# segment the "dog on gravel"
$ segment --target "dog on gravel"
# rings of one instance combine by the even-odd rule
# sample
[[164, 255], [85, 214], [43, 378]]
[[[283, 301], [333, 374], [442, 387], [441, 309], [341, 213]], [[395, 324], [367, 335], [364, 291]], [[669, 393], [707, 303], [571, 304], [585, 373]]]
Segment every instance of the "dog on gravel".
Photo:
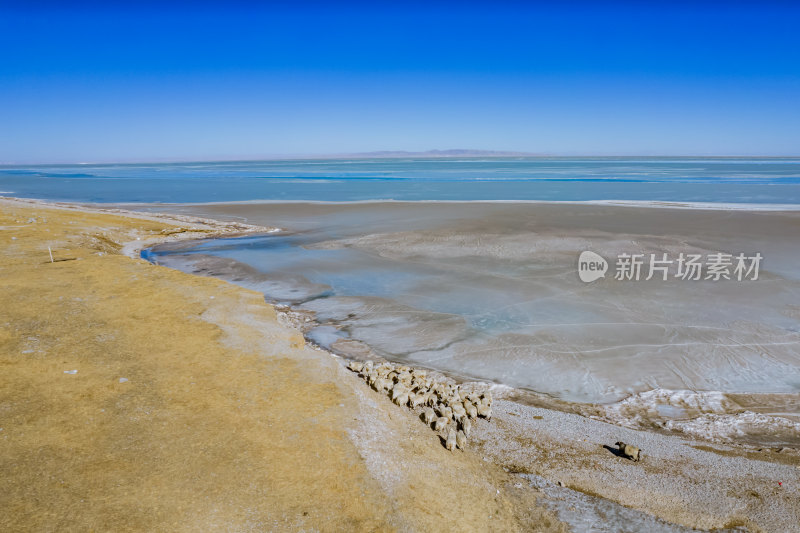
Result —
[[638, 447], [619, 441], [615, 443], [618, 448], [620, 455], [634, 461], [640, 461], [641, 457], [641, 451]]

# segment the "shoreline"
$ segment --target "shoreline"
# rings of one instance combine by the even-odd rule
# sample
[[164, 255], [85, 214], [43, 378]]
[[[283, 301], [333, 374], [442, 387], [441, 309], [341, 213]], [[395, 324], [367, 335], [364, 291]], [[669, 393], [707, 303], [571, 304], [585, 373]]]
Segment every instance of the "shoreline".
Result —
[[160, 206], [167, 207], [185, 207], [192, 206], [197, 207], [227, 205], [274, 205], [299, 204], [327, 206], [339, 206], [381, 204], [441, 204], [445, 205], [472, 204], [487, 204], [530, 205], [528, 204], [579, 206], [607, 206], [640, 208], [721, 211], [766, 212], [793, 212], [800, 211], [800, 204], [778, 204], [701, 202], [614, 200], [558, 201], [554, 200], [408, 200], [379, 199], [377, 200], [338, 201], [276, 200], [256, 200], [185, 203], [176, 203], [110, 204], [134, 207], [138, 205], [156, 208]]
[[[627, 518], [667, 531], [680, 530], [665, 523], [651, 522], [653, 516], [688, 527], [712, 528], [746, 526], [755, 531], [785, 528], [789, 524], [797, 524], [800, 477], [800, 460], [793, 454], [781, 451], [743, 452], [736, 447], [624, 428], [572, 414], [498, 400], [493, 422], [478, 421], [473, 449], [507, 473], [504, 489], [526, 500], [531, 494], [563, 522], [574, 523], [605, 509], [604, 504], [646, 513]], [[362, 409], [367, 405], [385, 410], [400, 420], [399, 433], [409, 432], [419, 439], [431, 438], [410, 410], [397, 408], [378, 396], [343, 368], [336, 354], [324, 350], [327, 357], [336, 362], [341, 380], [349, 384], [357, 395]], [[625, 441], [637, 443], [644, 451], [646, 459], [641, 465], [626, 462], [607, 450], [620, 435]], [[152, 239], [188, 239], [242, 233], [241, 228], [220, 222], [220, 232], [212, 235], [213, 224], [192, 232], [156, 236]], [[93, 211], [82, 206], [68, 206], [31, 202], [40, 207], [121, 215], [121, 212]], [[576, 515], [560, 505], [571, 498], [580, 498], [582, 511]], [[128, 253], [151, 245], [148, 241], [135, 241]], [[783, 479], [780, 492], [775, 492], [774, 483], [776, 476]], [[391, 446], [381, 452], [384, 458], [397, 451]], [[371, 432], [363, 424], [355, 439]], [[367, 447], [379, 445], [373, 436]], [[167, 223], [165, 219], [152, 214], [152, 219]], [[139, 213], [132, 213], [131, 218], [142, 218]], [[764, 495], [753, 499], [752, 492]], [[434, 450], [437, 458], [447, 458]]]
[[[189, 234], [168, 222], [20, 202], [0, 201], [4, 249], [1, 266], [8, 284], [1, 291], [9, 305], [0, 316], [11, 329], [0, 330], [4, 418], [0, 438], [6, 448], [0, 463], [6, 488], [0, 496], [2, 528], [138, 530], [273, 529], [430, 531], [469, 523], [483, 530], [516, 531], [532, 529], [564, 531], [557, 518], [536, 503], [534, 493], [514, 494], [506, 490], [507, 474], [472, 454], [454, 454], [442, 448], [432, 434], [419, 428], [411, 414], [365, 394], [359, 382], [327, 353], [306, 346], [299, 332], [286, 326], [261, 294], [218, 280], [189, 275], [122, 255], [122, 244], [140, 236], [155, 240]], [[459, 495], [446, 506], [440, 505], [440, 493]], [[54, 247], [55, 263], [47, 260], [48, 246]], [[45, 323], [29, 317], [49, 316]]]
[[800, 204], [705, 202], [660, 201], [650, 200], [485, 200], [406, 200], [384, 199], [343, 201], [276, 200], [264, 199], [233, 201], [173, 203], [160, 202], [122, 203], [118, 202], [100, 203], [86, 203], [63, 201], [55, 201], [32, 198], [19, 198], [11, 196], [3, 196], [0, 192], [0, 199], [35, 203], [72, 208], [102, 209], [103, 205], [124, 207], [129, 209], [112, 208], [121, 213], [130, 213], [134, 216], [147, 213], [134, 208], [156, 209], [160, 207], [167, 208], [237, 205], [290, 205], [351, 206], [378, 204], [441, 204], [445, 205], [460, 204], [556, 205], [577, 206], [601, 206], [664, 209], [712, 211], [763, 212], [786, 212], [790, 213], [800, 211]]
[[[656, 433], [667, 436], [688, 438], [693, 437], [709, 444], [721, 444], [752, 451], [772, 447], [781, 447], [800, 453], [797, 443], [772, 442], [768, 444], [755, 442], [733, 436], [694, 433], [681, 428], [681, 424], [691, 424], [709, 417], [729, 417], [730, 423], [734, 425], [741, 416], [747, 417], [756, 414], [742, 406], [737, 412], [704, 412], [701, 398], [708, 396], [718, 403], [722, 397], [731, 402], [730, 398], [738, 398], [743, 405], [749, 405], [740, 398], [747, 398], [753, 403], [759, 397], [784, 397], [794, 400], [798, 395], [791, 393], [732, 391], [670, 390], [659, 388], [630, 394], [622, 399], [605, 403], [572, 401], [539, 391], [517, 387], [498, 381], [493, 381], [477, 376], [407, 361], [378, 354], [368, 343], [357, 339], [344, 338], [325, 347], [307, 334], [315, 328], [327, 324], [317, 321], [315, 312], [296, 308], [293, 304], [281, 303], [265, 294], [267, 300], [287, 323], [303, 333], [306, 343], [343, 361], [390, 363], [397, 365], [408, 365], [451, 380], [470, 389], [491, 390], [495, 397], [524, 406], [548, 409], [567, 414], [572, 414], [625, 428]], [[621, 411], [638, 402], [646, 402], [649, 396], [664, 397], [673, 397], [680, 403], [697, 403], [699, 412], [692, 416], [675, 419], [678, 425], [674, 428], [672, 419], [666, 418], [659, 425], [653, 420], [642, 421], [635, 417], [626, 417]], [[234, 284], [253, 267], [230, 258], [223, 259], [224, 266], [216, 269], [205, 262], [206, 256], [197, 260], [203, 261], [202, 273], [197, 272], [198, 263], [187, 263], [188, 268], [183, 270], [175, 266], [167, 266], [187, 272], [193, 269], [198, 275], [215, 277]], [[777, 418], [776, 422], [794, 423], [800, 429], [796, 415], [792, 418]], [[338, 349], [336, 345], [343, 340], [351, 349]], [[651, 405], [643, 404], [639, 407], [659, 408], [657, 403]], [[217, 258], [207, 256], [213, 262]]]
[[[720, 387], [675, 383], [653, 382], [649, 387], [625, 389], [618, 388], [619, 394], [604, 400], [563, 398], [551, 389], [520, 385], [521, 380], [504, 380], [501, 372], [485, 371], [480, 368], [441, 366], [435, 357], [426, 362], [424, 357], [412, 362], [404, 357], [403, 350], [394, 358], [391, 349], [384, 349], [380, 342], [370, 345], [369, 337], [360, 335], [352, 330], [366, 334], [366, 327], [358, 325], [358, 318], [332, 318], [329, 312], [322, 322], [304, 322], [307, 331], [321, 325], [319, 334], [309, 338], [319, 338], [319, 344], [343, 357], [362, 358], [371, 353], [381, 355], [394, 362], [402, 362], [436, 370], [460, 381], [479, 381], [512, 387], [509, 392], [523, 403], [540, 407], [547, 406], [566, 412], [576, 413], [627, 427], [659, 431], [665, 434], [692, 435], [712, 441], [752, 447], [777, 446], [798, 447], [797, 394], [793, 389], [724, 386]], [[282, 224], [292, 230], [283, 235], [302, 234], [307, 231], [312, 235], [310, 249], [325, 248], [326, 237], [317, 237], [319, 231], [305, 221], [319, 215], [321, 228], [329, 221], [336, 223], [336, 239], [343, 239], [345, 247], [353, 243], [358, 247], [358, 234], [350, 240], [347, 227], [336, 218], [343, 213], [360, 215], [368, 211], [374, 219], [377, 212], [394, 221], [411, 214], [423, 219], [434, 207], [388, 204], [386, 209], [365, 209], [309, 206], [304, 210], [293, 205], [280, 207], [243, 209], [236, 205], [224, 206], [219, 209], [185, 209], [187, 213], [224, 216], [235, 215], [240, 220], [268, 223], [271, 214]], [[336, 303], [308, 303], [313, 301], [328, 302], [324, 287], [316, 288], [297, 299], [279, 286], [277, 294], [268, 277], [244, 257], [241, 262], [235, 259], [236, 238], [219, 244], [230, 251], [217, 258], [213, 252], [198, 254], [199, 249], [182, 258], [178, 249], [172, 257], [169, 252], [159, 259], [174, 268], [222, 278], [264, 292], [273, 304], [287, 304], [312, 318], [316, 309], [328, 309]], [[676, 212], [663, 212], [655, 223], [651, 221], [652, 216], [643, 209], [631, 215], [648, 226], [642, 232], [646, 235], [654, 231], [671, 237], [669, 227], [676, 221], [686, 228], [716, 225], [730, 225], [737, 221], [737, 228], [751, 229], [755, 223], [770, 218], [771, 222], [752, 231], [753, 235], [764, 234], [770, 227], [783, 226], [790, 232], [797, 219], [795, 215], [774, 214], [764, 215], [739, 214], [728, 216], [716, 212], [713, 217], [699, 212], [691, 220]], [[355, 249], [378, 256], [385, 250], [390, 254], [402, 254], [404, 227], [381, 229], [370, 230], [368, 246]], [[629, 223], [628, 212], [615, 206], [605, 207], [592, 206], [584, 209], [569, 211], [567, 216], [578, 218], [592, 213], [613, 231]], [[475, 231], [469, 210], [452, 208], [461, 218], [457, 224], [466, 225], [480, 237], [481, 226]], [[559, 209], [551, 208], [539, 216], [546, 222], [563, 223], [564, 216], [558, 214]], [[502, 207], [494, 207], [493, 213], [503, 213], [509, 220], [517, 221], [525, 209], [518, 206], [511, 214]], [[340, 299], [364, 300], [367, 307], [384, 304], [381, 298], [359, 299], [345, 292]], [[287, 219], [285, 213], [296, 215], [301, 212], [305, 213], [299, 230]], [[453, 240], [474, 248], [478, 243], [458, 234]], [[410, 251], [416, 262], [426, 251], [423, 245]], [[642, 326], [667, 326], [661, 322], [642, 319]], [[511, 243], [517, 249], [533, 246], [527, 242], [518, 240]], [[532, 234], [545, 241], [549, 234], [534, 228]], [[410, 241], [415, 242], [420, 233], [419, 228], [408, 232]], [[729, 249], [751, 249], [750, 247], [727, 243]], [[450, 226], [443, 226], [442, 235], [449, 236]], [[613, 234], [613, 238], [636, 239], [630, 236]], [[561, 226], [545, 230], [557, 235]], [[496, 229], [490, 225], [489, 238], [493, 229], [502, 235], [504, 228]], [[342, 331], [340, 341], [332, 328]], [[343, 248], [336, 241], [329, 249]], [[440, 239], [436, 243], [446, 247], [446, 239]], [[391, 263], [402, 269], [406, 263]], [[307, 246], [293, 244], [298, 250]], [[453, 252], [445, 247], [445, 255]], [[684, 240], [680, 235], [672, 240]], [[323, 246], [315, 244], [321, 238]], [[397, 239], [392, 231], [399, 231]], [[691, 237], [702, 238], [702, 233]], [[564, 269], [573, 269], [569, 263]], [[781, 247], [773, 243], [773, 249]], [[728, 431], [727, 427], [739, 429]]]
[[186, 227], [174, 232], [144, 240], [138, 238], [122, 243], [122, 253], [130, 258], [136, 259], [140, 258], [140, 253], [143, 249], [163, 243], [206, 238], [229, 237], [257, 233], [274, 233], [282, 231], [281, 227], [268, 227], [236, 222], [227, 222], [210, 218], [166, 213], [149, 214], [143, 211], [129, 210], [110, 206], [120, 204], [109, 204], [109, 207], [103, 207], [104, 204], [86, 204], [66, 202], [50, 202], [46, 200], [0, 196], [0, 203], [7, 205], [13, 205], [17, 204], [39, 206], [47, 208], [91, 213], [115, 215], [155, 222], [166, 223], [172, 225], [179, 224]]
[[[508, 395], [497, 395], [510, 401], [501, 401], [497, 418], [511, 431], [495, 432], [494, 438], [480, 440], [481, 449], [498, 464], [508, 471], [529, 472], [529, 469], [520, 469], [511, 458], [515, 456], [514, 439], [530, 442], [527, 434], [539, 432], [536, 427], [541, 419], [558, 419], [559, 423], [540, 436], [544, 440], [553, 443], [562, 441], [563, 430], [559, 429], [560, 424], [569, 427], [587, 423], [592, 429], [590, 433], [604, 433], [609, 443], [603, 445], [601, 454], [606, 453], [617, 437], [610, 435], [624, 435], [625, 440], [644, 441], [662, 449], [658, 452], [668, 454], [666, 448], [688, 446], [686, 453], [694, 453], [695, 447], [700, 447], [711, 454], [729, 454], [733, 457], [745, 457], [751, 460], [774, 462], [791, 468], [800, 465], [796, 449], [778, 447], [774, 448], [735, 442], [715, 442], [656, 428], [629, 428], [589, 414], [586, 409], [565, 408], [565, 402], [546, 398], [542, 395], [518, 390], [491, 382], [415, 364], [388, 359], [396, 363], [409, 365], [416, 368], [427, 368], [458, 381], [464, 381], [468, 387], [495, 386], [508, 391]], [[616, 487], [617, 492], [631, 489], [625, 486], [627, 481], [602, 477], [600, 482], [596, 479], [580, 479], [583, 473], [571, 471], [571, 483], [560, 487], [569, 487], [578, 492], [603, 496], [619, 503], [625, 503], [627, 497], [620, 498], [614, 490], [609, 491], [607, 485]], [[655, 515], [669, 518], [692, 527], [723, 527], [708, 516], [699, 521], [691, 521], [687, 515], [675, 515], [676, 509], [670, 505], [667, 509], [647, 506], [646, 502], [639, 502], [643, 507]], [[681, 499], [680, 493], [693, 494], [698, 502], [704, 500], [691, 485], [702, 480], [694, 478], [690, 483], [677, 484], [682, 488], [673, 492], [673, 497]], [[361, 360], [351, 354], [338, 353], [335, 346], [325, 350], [343, 361]], [[572, 470], [562, 462], [553, 470], [549, 470], [546, 477], [558, 479], [562, 472]], [[721, 468], [715, 455], [692, 458], [705, 465], [714, 464], [714, 468]], [[582, 449], [583, 453], [602, 463], [607, 458], [596, 458], [599, 450], [590, 447]], [[243, 274], [227, 263], [236, 262], [228, 257], [225, 269], [234, 279]], [[702, 507], [682, 500], [681, 506], [693, 508], [700, 514]], [[287, 306], [288, 313], [307, 317], [309, 313], [292, 311], [292, 306]], [[221, 274], [205, 264], [202, 269], [216, 276]], [[725, 477], [735, 476], [735, 471], [729, 464]], [[709, 505], [718, 505], [717, 496], [712, 496]], [[521, 415], [527, 421], [521, 424], [514, 418]], [[527, 455], [525, 462], [533, 461], [537, 455]], [[675, 469], [683, 474], [683, 466], [672, 464]], [[378, 356], [368, 358], [378, 361], [388, 360]], [[294, 325], [307, 324], [301, 317]], [[488, 425], [481, 430], [489, 431], [492, 426]], [[541, 476], [541, 470], [530, 475]]]

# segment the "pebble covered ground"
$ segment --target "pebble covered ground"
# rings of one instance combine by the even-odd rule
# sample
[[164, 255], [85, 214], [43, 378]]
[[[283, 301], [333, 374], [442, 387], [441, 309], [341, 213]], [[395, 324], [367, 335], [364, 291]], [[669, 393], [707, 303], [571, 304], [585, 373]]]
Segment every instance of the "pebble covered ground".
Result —
[[[794, 449], [750, 449], [619, 427], [596, 419], [550, 409], [529, 406], [503, 399], [511, 389], [478, 382], [459, 383], [438, 373], [387, 362], [348, 361], [345, 365], [376, 391], [401, 406], [411, 408], [423, 422], [437, 432], [447, 449], [462, 448], [456, 441], [451, 448], [447, 440], [456, 438], [468, 423], [469, 430], [463, 433], [469, 440], [470, 449], [484, 461], [500, 465], [510, 475], [509, 490], [534, 490], [540, 504], [550, 509], [574, 531], [685, 531], [693, 529], [727, 531], [800, 531], [800, 457]], [[633, 460], [616, 444], [621, 441], [641, 449], [640, 461]], [[471, 404], [478, 412], [468, 409]]]

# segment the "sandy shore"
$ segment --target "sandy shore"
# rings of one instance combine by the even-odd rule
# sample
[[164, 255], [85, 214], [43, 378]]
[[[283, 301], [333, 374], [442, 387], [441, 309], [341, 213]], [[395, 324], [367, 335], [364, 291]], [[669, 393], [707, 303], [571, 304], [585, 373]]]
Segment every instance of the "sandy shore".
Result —
[[[3, 200], [0, 205], [3, 280], [0, 342], [3, 371], [0, 375], [0, 469], [2, 480], [0, 525], [5, 530], [299, 530], [512, 531], [516, 530], [661, 531], [744, 527], [753, 531], [796, 531], [800, 522], [800, 461], [795, 451], [726, 446], [622, 428], [580, 416], [499, 400], [492, 421], [479, 420], [469, 450], [450, 454], [410, 409], [395, 406], [373, 391], [326, 352], [305, 346], [301, 334], [284, 323], [262, 295], [215, 279], [188, 275], [124, 255], [161, 239], [269, 229], [199, 219], [134, 215]], [[619, 439], [642, 447], [645, 459], [638, 464], [616, 456], [609, 448]]]

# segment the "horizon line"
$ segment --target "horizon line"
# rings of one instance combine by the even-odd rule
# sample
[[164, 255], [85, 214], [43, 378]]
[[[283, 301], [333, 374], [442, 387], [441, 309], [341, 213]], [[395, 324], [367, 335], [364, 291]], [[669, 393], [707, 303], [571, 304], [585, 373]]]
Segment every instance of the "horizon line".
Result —
[[595, 158], [654, 158], [677, 159], [693, 158], [712, 159], [787, 159], [800, 158], [800, 154], [766, 155], [751, 154], [735, 155], [691, 154], [578, 154], [541, 153], [509, 151], [452, 149], [420, 151], [386, 150], [367, 152], [320, 154], [281, 154], [247, 157], [197, 159], [187, 158], [163, 159], [155, 158], [84, 161], [54, 161], [46, 162], [33, 160], [0, 162], [0, 167], [31, 165], [42, 166], [74, 165], [78, 166], [114, 164], [125, 165], [148, 164], [171, 164], [257, 162], [291, 160], [344, 159], [348, 158], [361, 159], [383, 159], [406, 158], [436, 159], [473, 158], [526, 158], [537, 159], [559, 158], [568, 159]]

